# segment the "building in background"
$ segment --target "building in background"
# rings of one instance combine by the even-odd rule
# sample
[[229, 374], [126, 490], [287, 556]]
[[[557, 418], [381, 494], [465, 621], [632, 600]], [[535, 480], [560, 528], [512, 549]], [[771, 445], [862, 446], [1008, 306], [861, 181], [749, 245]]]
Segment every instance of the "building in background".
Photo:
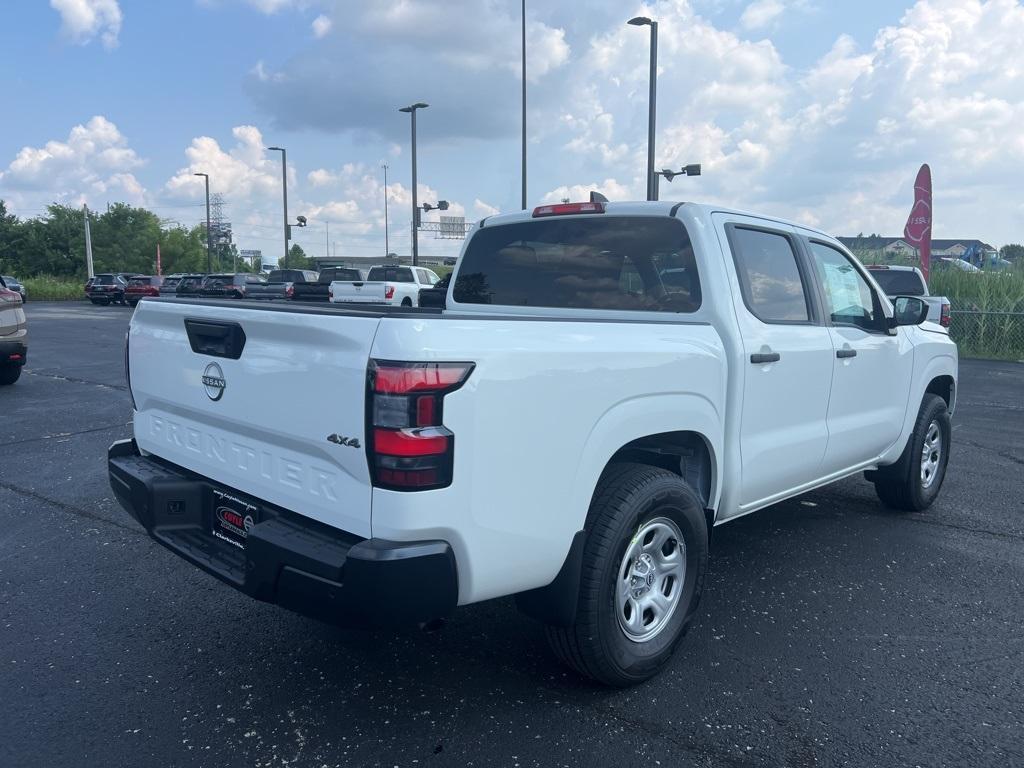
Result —
[[[852, 251], [862, 257], [866, 255], [878, 259], [916, 258], [916, 249], [902, 237], [886, 237], [875, 235], [865, 236], [861, 235], [856, 237], [838, 237], [839, 241]], [[968, 253], [968, 259], [979, 266], [986, 264], [998, 256], [998, 250], [989, 244], [977, 239], [932, 239], [932, 258], [960, 258]]]

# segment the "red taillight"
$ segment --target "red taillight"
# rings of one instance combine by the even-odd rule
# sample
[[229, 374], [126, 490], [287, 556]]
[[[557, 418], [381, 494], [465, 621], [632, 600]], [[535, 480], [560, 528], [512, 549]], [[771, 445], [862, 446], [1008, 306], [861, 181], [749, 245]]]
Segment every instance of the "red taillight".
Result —
[[443, 397], [462, 386], [474, 368], [474, 363], [420, 363], [371, 360], [368, 372], [367, 455], [374, 486], [394, 490], [421, 490], [445, 487], [451, 483], [453, 474], [454, 434], [443, 425]]
[[579, 203], [566, 203], [542, 206], [535, 208], [532, 215], [534, 218], [550, 216], [581, 214], [591, 214], [596, 213], [601, 214], [605, 212], [605, 204], [601, 202], [583, 202]]
[[944, 327], [950, 327], [951, 321], [951, 306], [948, 302], [941, 305], [940, 316], [940, 324]]
[[390, 300], [394, 297], [395, 291], [395, 285], [386, 285], [385, 290], [385, 296], [386, 300]]
[[285, 292], [287, 298], [292, 298], [294, 294], [294, 286], [292, 285], [288, 285]]

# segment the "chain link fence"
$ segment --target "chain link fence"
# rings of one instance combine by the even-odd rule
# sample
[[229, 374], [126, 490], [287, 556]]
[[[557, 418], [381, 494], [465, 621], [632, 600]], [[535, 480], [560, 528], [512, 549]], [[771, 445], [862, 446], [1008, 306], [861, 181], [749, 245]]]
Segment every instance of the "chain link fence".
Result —
[[953, 310], [951, 314], [950, 336], [957, 343], [960, 357], [966, 358], [971, 357], [1024, 361], [1024, 312]]

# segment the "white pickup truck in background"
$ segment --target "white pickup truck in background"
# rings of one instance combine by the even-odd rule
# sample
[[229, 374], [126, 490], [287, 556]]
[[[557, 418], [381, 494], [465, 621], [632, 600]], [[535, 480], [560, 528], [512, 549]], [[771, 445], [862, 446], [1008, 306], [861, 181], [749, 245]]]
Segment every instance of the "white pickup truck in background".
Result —
[[888, 297], [903, 296], [918, 296], [928, 305], [928, 320], [947, 328], [951, 325], [951, 302], [947, 297], [931, 295], [921, 270], [911, 266], [887, 265], [868, 265], [867, 268], [878, 285]]
[[352, 304], [371, 304], [412, 307], [419, 306], [419, 292], [421, 288], [429, 288], [440, 280], [432, 270], [416, 266], [379, 266], [371, 268], [366, 281], [335, 281], [330, 284], [329, 295], [331, 303]]
[[[546, 623], [554, 653], [578, 672], [612, 686], [637, 683], [664, 667], [695, 614], [706, 577], [711, 528], [841, 478], [865, 472], [886, 507], [923, 511], [938, 497], [949, 454], [958, 365], [957, 348], [940, 326], [923, 321], [928, 308], [917, 296], [890, 300], [837, 239], [795, 223], [691, 203], [590, 203], [555, 205], [484, 219], [466, 241], [442, 309], [163, 299], [141, 302], [131, 321], [127, 353], [129, 389], [134, 407], [134, 439], [111, 445], [108, 462], [111, 486], [122, 505], [166, 548], [245, 593], [328, 621], [374, 625], [428, 622], [467, 604], [513, 594], [522, 611]], [[307, 407], [263, 410], [264, 402], [298, 402]]]

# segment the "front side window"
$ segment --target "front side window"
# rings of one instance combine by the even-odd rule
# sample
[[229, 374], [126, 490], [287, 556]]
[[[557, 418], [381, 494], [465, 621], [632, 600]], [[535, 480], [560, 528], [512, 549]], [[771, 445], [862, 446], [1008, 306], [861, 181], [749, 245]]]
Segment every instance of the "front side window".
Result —
[[484, 228], [473, 236], [462, 259], [454, 288], [454, 300], [459, 303], [536, 307], [693, 313], [701, 306], [701, 290], [692, 246], [683, 223], [668, 217], [637, 217], [593, 215], [584, 217], [542, 219]]
[[846, 255], [834, 248], [817, 242], [810, 242], [810, 248], [813, 260], [823, 285], [826, 305], [825, 309], [833, 323], [855, 326], [867, 331], [881, 331], [883, 318], [880, 305], [867, 282]]
[[784, 234], [739, 227], [734, 227], [729, 238], [745, 301], [752, 313], [765, 323], [807, 322], [811, 319], [806, 287], [802, 279], [792, 241]]

